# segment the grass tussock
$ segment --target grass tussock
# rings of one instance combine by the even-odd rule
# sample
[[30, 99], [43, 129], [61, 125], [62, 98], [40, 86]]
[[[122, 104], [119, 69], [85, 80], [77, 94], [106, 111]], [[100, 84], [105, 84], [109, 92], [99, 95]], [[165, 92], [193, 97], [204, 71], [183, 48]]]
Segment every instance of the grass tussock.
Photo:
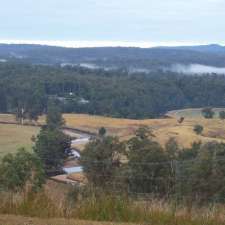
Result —
[[93, 194], [87, 198], [80, 198], [74, 195], [74, 199], [70, 199], [61, 204], [57, 204], [48, 197], [44, 191], [39, 193], [27, 194], [12, 194], [8, 193], [0, 196], [1, 201], [0, 204], [0, 214], [11, 214], [42, 218], [69, 218], [81, 220], [96, 221], [127, 222], [137, 224], [162, 225], [225, 225], [225, 220], [224, 215], [225, 209], [220, 206], [202, 209], [194, 208], [191, 210], [184, 207], [182, 208], [177, 208], [172, 204], [160, 201], [135, 201], [123, 196], [116, 196], [105, 194], [97, 195]]

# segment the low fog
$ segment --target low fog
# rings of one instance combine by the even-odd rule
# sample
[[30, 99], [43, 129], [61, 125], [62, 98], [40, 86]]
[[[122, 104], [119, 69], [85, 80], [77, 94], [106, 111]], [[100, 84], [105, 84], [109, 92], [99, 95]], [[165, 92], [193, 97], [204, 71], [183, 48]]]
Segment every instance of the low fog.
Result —
[[174, 72], [188, 74], [209, 74], [213, 73], [220, 74], [225, 74], [225, 68], [215, 67], [209, 66], [198, 64], [192, 64], [188, 65], [180, 64], [176, 64], [172, 66], [171, 66], [170, 70]]

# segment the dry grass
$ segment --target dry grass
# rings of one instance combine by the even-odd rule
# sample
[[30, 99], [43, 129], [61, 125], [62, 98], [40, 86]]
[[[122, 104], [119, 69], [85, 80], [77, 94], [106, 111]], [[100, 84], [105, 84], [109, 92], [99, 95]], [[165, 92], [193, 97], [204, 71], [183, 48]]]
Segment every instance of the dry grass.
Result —
[[16, 125], [4, 124], [0, 124], [0, 158], [4, 155], [8, 153], [12, 153], [16, 152], [18, 148], [23, 147], [24, 147], [28, 150], [31, 150], [33, 144], [31, 140], [32, 135], [36, 136], [39, 130], [39, 128], [35, 127], [24, 126]]
[[[163, 146], [167, 142], [169, 138], [174, 137], [182, 147], [188, 147], [195, 141], [201, 141], [204, 143], [210, 141], [214, 141], [225, 142], [225, 121], [218, 119], [212, 119], [208, 120], [203, 118], [186, 118], [184, 122], [181, 124], [178, 123], [177, 118], [157, 119], [136, 120], [122, 119], [111, 118], [99, 116], [94, 116], [79, 114], [65, 114], [64, 117], [68, 126], [75, 127], [79, 129], [98, 133], [97, 132], [100, 127], [104, 126], [107, 130], [109, 134], [119, 136], [123, 140], [130, 138], [134, 133], [137, 128], [141, 125], [146, 125], [151, 127], [156, 137], [156, 140], [160, 142]], [[193, 131], [193, 127], [197, 124], [201, 124], [204, 128], [204, 131], [202, 135], [198, 135]]]
[[[173, 117], [179, 118], [180, 117], [190, 118], [194, 119], [193, 118], [197, 119], [199, 118], [203, 118], [201, 111], [202, 111], [202, 108], [186, 108], [188, 109], [174, 110], [167, 113], [168, 116]], [[214, 108], [213, 110], [215, 113], [214, 117], [217, 118], [219, 117], [219, 113], [220, 111], [224, 111], [225, 109], [225, 108]]]
[[86, 184], [88, 182], [86, 176], [85, 177], [84, 173], [80, 172], [81, 173], [73, 173], [68, 175], [67, 178], [74, 181], [84, 184]]
[[[84, 225], [99, 225], [124, 224], [120, 222], [127, 222], [127, 224], [170, 225], [225, 225], [225, 219], [224, 215], [225, 209], [223, 205], [216, 205], [212, 207], [199, 208], [199, 207], [188, 208], [164, 201], [160, 200], [148, 199], [148, 201], [130, 199], [122, 195], [116, 195], [105, 194], [102, 192], [95, 196], [94, 193], [87, 192], [84, 198], [77, 199], [76, 196], [70, 186], [52, 181], [48, 181], [43, 191], [32, 195], [16, 194], [13, 196], [8, 193], [3, 193], [0, 196], [0, 225], [48, 225], [52, 224], [67, 225], [73, 224]], [[114, 221], [113, 223], [99, 222], [92, 222], [95, 221]]]
[[[3, 122], [14, 123], [18, 123], [18, 122], [13, 114], [0, 114], [0, 123]], [[45, 118], [45, 116], [41, 116], [38, 121], [39, 122], [36, 122], [28, 120], [24, 120], [24, 124], [31, 125], [39, 125], [44, 124]]]
[[15, 117], [14, 115], [10, 114], [0, 114], [0, 122], [16, 122]]
[[[97, 197], [91, 196], [87, 199], [73, 201], [71, 198], [69, 202], [62, 199], [61, 195], [63, 195], [66, 189], [60, 190], [63, 186], [50, 190], [49, 195], [42, 192], [24, 198], [19, 196], [15, 196], [15, 200], [10, 204], [4, 205], [4, 196], [0, 204], [0, 225], [18, 225], [22, 224], [37, 225], [53, 224], [68, 225], [72, 224], [85, 225], [118, 224], [124, 224], [125, 221], [129, 224], [168, 225], [225, 225], [224, 214], [225, 210], [223, 206], [216, 206], [209, 208], [195, 208], [189, 209], [185, 207], [175, 207], [175, 205], [167, 202], [157, 200], [139, 201], [130, 200], [125, 197], [120, 196], [106, 195], [103, 193]], [[113, 223], [99, 222], [92, 222], [95, 221], [114, 221]], [[54, 191], [56, 195], [52, 196]]]
[[[171, 118], [161, 119], [152, 119], [140, 120], [124, 119], [112, 118], [100, 116], [95, 116], [83, 114], [64, 114], [65, 121], [67, 126], [85, 131], [97, 133], [100, 127], [106, 127], [108, 134], [118, 136], [123, 140], [126, 140], [134, 135], [135, 130], [141, 125], [146, 125], [151, 127], [156, 137], [156, 140], [163, 145], [167, 142], [169, 138], [174, 137], [177, 141], [182, 147], [188, 147], [195, 141], [201, 141], [204, 143], [210, 141], [214, 141], [225, 142], [225, 121], [216, 118], [214, 119], [205, 119], [200, 116], [195, 116], [200, 114], [201, 109], [187, 109], [183, 110], [173, 111], [168, 114], [172, 117]], [[193, 127], [197, 124], [204, 126], [204, 130], [202, 135], [198, 135], [193, 131]], [[13, 117], [10, 115], [0, 115], [0, 120], [8, 120], [12, 121]], [[178, 118], [184, 114], [186, 115], [184, 122], [181, 124], [178, 123]], [[44, 117], [40, 117], [39, 123], [44, 123]], [[78, 146], [81, 151], [84, 146]], [[217, 112], [222, 109], [216, 109]]]

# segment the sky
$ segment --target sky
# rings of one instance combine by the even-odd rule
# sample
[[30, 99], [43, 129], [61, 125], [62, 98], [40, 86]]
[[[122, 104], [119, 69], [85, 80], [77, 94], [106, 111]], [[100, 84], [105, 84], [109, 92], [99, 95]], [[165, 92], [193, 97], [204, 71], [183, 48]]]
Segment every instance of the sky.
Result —
[[135, 46], [146, 47], [158, 45], [181, 45], [204, 44], [212, 43], [225, 44], [225, 0], [35, 0], [0, 0], [1, 5], [0, 10], [0, 42], [9, 43], [37, 43], [78, 47], [89, 46]]

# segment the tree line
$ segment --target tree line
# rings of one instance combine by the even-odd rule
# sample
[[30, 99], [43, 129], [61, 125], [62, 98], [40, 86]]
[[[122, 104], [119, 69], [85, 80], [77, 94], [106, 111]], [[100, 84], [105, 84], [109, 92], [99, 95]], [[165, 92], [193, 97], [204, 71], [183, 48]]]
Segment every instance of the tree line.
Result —
[[221, 75], [187, 76], [170, 72], [159, 71], [148, 74], [134, 74], [130, 75], [125, 71], [118, 71], [90, 70], [74, 67], [66, 67], [64, 68], [47, 66], [4, 63], [0, 65], [0, 113], [6, 112], [15, 113], [18, 119], [25, 118], [32, 120], [36, 120], [39, 115], [47, 112], [47, 105], [48, 101], [53, 99], [57, 101], [62, 111], [69, 113], [75, 112], [126, 118], [150, 118], [159, 117], [169, 110], [179, 109], [186, 107], [225, 107], [225, 77]]
[[125, 193], [132, 196], [146, 195], [154, 198], [173, 199], [180, 201], [184, 201], [187, 203], [197, 203], [201, 204], [206, 203], [225, 202], [225, 191], [224, 187], [225, 183], [225, 168], [224, 164], [225, 160], [225, 143], [210, 142], [203, 144], [199, 142], [194, 144], [189, 148], [180, 148], [174, 138], [169, 139], [164, 147], [154, 140], [154, 135], [148, 127], [141, 127], [136, 131], [136, 135], [129, 140], [124, 142], [120, 142], [117, 137], [106, 136], [100, 136], [89, 143], [81, 154], [81, 163], [89, 182], [96, 187], [103, 188], [103, 190], [115, 191], [117, 193]]

